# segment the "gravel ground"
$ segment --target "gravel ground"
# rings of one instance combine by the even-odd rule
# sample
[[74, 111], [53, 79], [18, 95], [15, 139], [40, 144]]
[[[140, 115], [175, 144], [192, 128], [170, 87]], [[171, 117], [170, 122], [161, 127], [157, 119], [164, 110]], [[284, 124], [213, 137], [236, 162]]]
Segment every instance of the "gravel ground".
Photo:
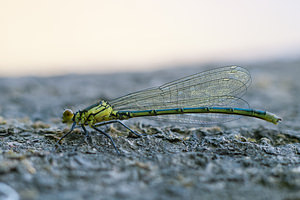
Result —
[[147, 199], [290, 199], [300, 199], [300, 78], [300, 60], [291, 62], [281, 62], [263, 63], [247, 66], [252, 75], [252, 84], [244, 98], [254, 108], [271, 111], [284, 119], [278, 126], [258, 119], [244, 118], [232, 122], [210, 127], [190, 126], [183, 124], [153, 123], [143, 119], [123, 121], [133, 129], [149, 135], [139, 138], [133, 137], [127, 130], [117, 125], [109, 125], [101, 128], [112, 136], [122, 155], [117, 155], [110, 142], [105, 137], [90, 130], [91, 140], [87, 141], [79, 129], [73, 134], [65, 139], [60, 149], [55, 151], [53, 148], [55, 143], [70, 128], [60, 122], [61, 114], [64, 108], [80, 109], [101, 99], [108, 100], [138, 90], [161, 84], [183, 76], [202, 71], [204, 67], [189, 67], [145, 73], [72, 75], [51, 77], [0, 78], [0, 199]]

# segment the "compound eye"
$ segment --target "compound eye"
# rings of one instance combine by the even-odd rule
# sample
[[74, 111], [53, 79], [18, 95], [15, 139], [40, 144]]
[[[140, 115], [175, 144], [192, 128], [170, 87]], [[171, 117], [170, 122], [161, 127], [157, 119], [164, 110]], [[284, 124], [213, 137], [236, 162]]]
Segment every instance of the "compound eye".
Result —
[[71, 122], [74, 115], [73, 111], [69, 109], [67, 109], [63, 112], [62, 121], [64, 123], [66, 123]]

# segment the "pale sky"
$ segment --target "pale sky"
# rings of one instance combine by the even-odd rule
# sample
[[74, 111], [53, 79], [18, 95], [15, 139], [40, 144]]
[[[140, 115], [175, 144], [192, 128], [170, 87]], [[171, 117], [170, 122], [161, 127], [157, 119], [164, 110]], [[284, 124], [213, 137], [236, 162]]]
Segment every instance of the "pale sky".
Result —
[[182, 64], [234, 60], [274, 59], [279, 58], [300, 56], [300, 0], [253, 0], [249, 1], [239, 0], [100, 0], [0, 0], [0, 76], [47, 75], [59, 74], [76, 72], [81, 73], [107, 72], [149, 69], [151, 67], [158, 67]]

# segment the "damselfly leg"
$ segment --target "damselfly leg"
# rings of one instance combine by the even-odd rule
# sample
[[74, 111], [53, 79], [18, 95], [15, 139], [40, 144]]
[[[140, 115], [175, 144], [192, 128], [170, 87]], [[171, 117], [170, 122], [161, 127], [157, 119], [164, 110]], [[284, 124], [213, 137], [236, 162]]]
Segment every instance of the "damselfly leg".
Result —
[[144, 136], [147, 134], [140, 134], [130, 128], [119, 120], [109, 120], [111, 121], [106, 121], [98, 123], [94, 125], [96, 127], [105, 125], [113, 123], [118, 123], [120, 124], [127, 129], [132, 133], [137, 136], [142, 137], [140, 136]]

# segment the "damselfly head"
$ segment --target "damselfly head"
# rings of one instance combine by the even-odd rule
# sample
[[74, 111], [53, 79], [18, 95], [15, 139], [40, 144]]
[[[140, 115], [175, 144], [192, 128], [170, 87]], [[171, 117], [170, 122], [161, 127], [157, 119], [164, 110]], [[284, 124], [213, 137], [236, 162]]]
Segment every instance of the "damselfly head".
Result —
[[72, 122], [72, 119], [74, 115], [73, 111], [70, 109], [65, 109], [63, 113], [62, 120], [63, 123], [68, 123]]

